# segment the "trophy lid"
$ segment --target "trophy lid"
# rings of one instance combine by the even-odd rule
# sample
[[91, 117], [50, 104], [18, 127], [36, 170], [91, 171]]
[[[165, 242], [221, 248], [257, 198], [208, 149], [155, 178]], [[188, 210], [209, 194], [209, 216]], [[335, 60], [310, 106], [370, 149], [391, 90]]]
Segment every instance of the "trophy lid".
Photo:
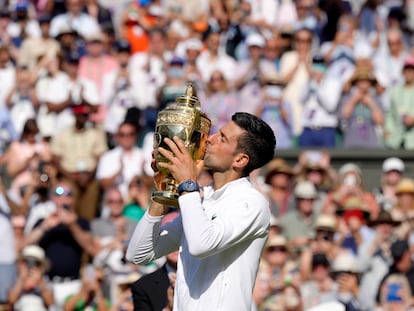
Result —
[[182, 95], [177, 97], [176, 99], [176, 103], [183, 104], [190, 107], [194, 107], [200, 109], [200, 102], [198, 98], [195, 93], [195, 90], [193, 86], [193, 83], [189, 82], [187, 83], [187, 87], [185, 92], [186, 93]]

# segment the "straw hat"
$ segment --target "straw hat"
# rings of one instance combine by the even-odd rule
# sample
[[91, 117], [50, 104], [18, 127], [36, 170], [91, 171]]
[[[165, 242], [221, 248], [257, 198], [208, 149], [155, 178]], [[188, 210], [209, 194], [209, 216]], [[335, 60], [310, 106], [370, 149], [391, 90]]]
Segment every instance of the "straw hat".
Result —
[[317, 218], [314, 226], [314, 230], [321, 230], [333, 232], [336, 232], [336, 228], [337, 222], [336, 224], [336, 219], [334, 216], [326, 214], [320, 214]]
[[398, 195], [404, 193], [409, 193], [414, 194], [414, 180], [410, 178], [403, 178], [397, 186], [396, 190], [396, 194]]
[[347, 198], [344, 203], [343, 202], [340, 206], [336, 211], [336, 214], [339, 216], [343, 215], [344, 212], [351, 211], [360, 211], [362, 212], [365, 219], [369, 219], [370, 213], [366, 208], [364, 203], [359, 197], [355, 196], [350, 196], [352, 197]]
[[266, 244], [265, 249], [269, 248], [270, 247], [287, 247], [287, 239], [282, 235], [275, 235], [271, 237], [270, 237]]
[[265, 182], [266, 184], [270, 184], [270, 180], [272, 176], [279, 173], [281, 174], [285, 174], [290, 176], [294, 176], [293, 170], [286, 162], [286, 161], [281, 158], [275, 158], [267, 165], [265, 171], [266, 171], [265, 176]]
[[370, 68], [364, 67], [360, 66], [362, 67], [357, 67], [352, 77], [351, 78], [351, 84], [354, 84], [359, 81], [363, 80], [367, 80], [371, 82], [372, 84], [376, 84], [377, 82], [377, 80], [375, 76]]
[[380, 211], [380, 212], [377, 218], [368, 222], [368, 225], [371, 226], [375, 226], [379, 224], [389, 224], [392, 226], [397, 226], [401, 224], [401, 221], [397, 220], [395, 220], [389, 212], [385, 211]]
[[261, 83], [264, 85], [274, 85], [285, 86], [286, 84], [286, 83], [282, 77], [278, 74], [274, 72], [268, 72], [262, 77], [261, 78]]

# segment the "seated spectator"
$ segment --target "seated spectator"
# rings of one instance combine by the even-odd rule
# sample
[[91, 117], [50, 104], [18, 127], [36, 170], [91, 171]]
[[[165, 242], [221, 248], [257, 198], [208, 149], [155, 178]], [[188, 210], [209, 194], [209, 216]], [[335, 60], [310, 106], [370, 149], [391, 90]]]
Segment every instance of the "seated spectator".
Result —
[[401, 225], [396, 229], [398, 236], [403, 239], [407, 239], [409, 234], [412, 229], [412, 225], [411, 221], [412, 213], [414, 209], [414, 180], [410, 178], [403, 178], [397, 186], [396, 191], [397, 202], [393, 209], [390, 211], [394, 219], [402, 221]]
[[64, 25], [72, 25], [73, 29], [84, 37], [86, 37], [99, 31], [99, 25], [95, 19], [86, 13], [82, 12], [83, 6], [82, 2], [79, 0], [65, 0], [66, 9], [66, 13], [60, 14], [54, 17], [51, 22], [50, 31], [51, 36], [56, 36], [59, 32], [60, 28]]
[[330, 268], [331, 264], [326, 255], [322, 253], [313, 253], [311, 260], [311, 270], [310, 279], [302, 283], [300, 287], [304, 310], [308, 310], [310, 308], [325, 302], [331, 301], [335, 301], [337, 285], [332, 279], [330, 275]]
[[53, 291], [45, 278], [45, 273], [49, 267], [49, 263], [46, 257], [43, 249], [36, 245], [31, 245], [25, 247], [22, 251], [17, 263], [18, 277], [15, 284], [9, 293], [9, 303], [13, 306], [13, 310], [20, 311], [42, 310], [45, 311], [53, 307], [54, 303]]
[[152, 181], [148, 180], [145, 176], [137, 176], [139, 175], [133, 177], [129, 184], [128, 189], [128, 195], [124, 206], [123, 215], [127, 218], [135, 221], [139, 221], [145, 213], [151, 199], [151, 191], [153, 187]]
[[14, 88], [11, 90], [6, 99], [6, 104], [9, 109], [10, 117], [13, 123], [14, 129], [21, 135], [24, 125], [28, 119], [32, 119], [36, 117], [36, 112], [39, 107], [39, 103], [34, 87], [33, 80], [33, 76], [26, 66], [19, 66], [16, 71], [16, 80]]
[[408, 276], [408, 272], [412, 267], [411, 255], [408, 243], [406, 240], [397, 240], [391, 244], [390, 250], [393, 262], [386, 274], [379, 284], [376, 299], [377, 304], [385, 310], [390, 310], [391, 306], [393, 306], [393, 310], [408, 310], [411, 305], [412, 307], [412, 295], [413, 289], [411, 285], [411, 282]]
[[414, 56], [409, 56], [405, 59], [402, 72], [404, 77], [404, 82], [397, 85], [391, 90], [391, 100], [390, 107], [385, 119], [384, 134], [385, 142], [386, 146], [393, 149], [397, 149], [401, 148], [406, 149], [414, 149], [414, 113], [413, 115], [414, 107], [414, 103], [410, 99], [414, 91]]
[[348, 197], [358, 197], [369, 212], [372, 218], [377, 217], [380, 209], [373, 194], [365, 189], [362, 172], [359, 166], [352, 162], [342, 165], [338, 172], [338, 186], [327, 196], [324, 204], [322, 210], [325, 213], [334, 213], [336, 208], [345, 202]]
[[345, 148], [379, 148], [383, 146], [382, 139], [377, 133], [377, 129], [382, 127], [384, 123], [384, 116], [382, 103], [380, 99], [380, 95], [376, 87], [377, 81], [373, 74], [372, 70], [368, 68], [357, 67], [350, 81], [352, 87], [345, 94], [342, 99], [340, 110], [341, 126], [343, 134], [343, 144]]
[[300, 181], [294, 189], [295, 205], [293, 209], [284, 215], [281, 219], [281, 225], [283, 229], [283, 233], [296, 252], [300, 252], [307, 246], [312, 235], [313, 228], [317, 215], [314, 210], [314, 202], [317, 197], [317, 192], [313, 184], [308, 181]]
[[0, 75], [2, 78], [2, 87], [0, 91], [0, 106], [4, 106], [6, 98], [12, 89], [15, 83], [15, 67], [12, 61], [11, 56], [9, 50], [7, 46], [0, 46]]
[[5, 106], [1, 106], [0, 109], [0, 163], [4, 164], [3, 163], [4, 159], [4, 155], [9, 144], [19, 138], [19, 136], [14, 127], [7, 107]]
[[231, 88], [230, 83], [226, 78], [224, 74], [221, 70], [213, 70], [206, 84], [206, 89], [204, 94], [200, 94], [201, 111], [205, 112], [212, 122], [212, 126], [209, 133], [216, 133], [229, 119], [231, 115], [239, 110], [239, 104], [237, 96]]
[[299, 266], [302, 280], [304, 281], [309, 280], [312, 274], [312, 257], [316, 254], [321, 254], [325, 255], [330, 263], [343, 251], [334, 240], [337, 229], [338, 223], [334, 215], [320, 214], [316, 219], [312, 234], [313, 236], [309, 243], [309, 247], [303, 250], [300, 256]]
[[378, 291], [378, 285], [387, 272], [393, 260], [390, 253], [390, 248], [392, 243], [397, 237], [394, 230], [401, 222], [401, 221], [394, 220], [390, 213], [386, 211], [381, 211], [376, 219], [369, 222], [368, 225], [376, 230], [372, 241], [367, 241], [361, 245], [358, 251], [358, 262], [363, 272], [360, 285], [360, 295], [365, 298], [361, 303], [365, 309], [370, 310], [374, 309], [376, 305], [376, 295]]
[[25, 237], [25, 244], [28, 245], [37, 243], [44, 251], [51, 265], [47, 275], [52, 284], [55, 301], [58, 309], [62, 307], [67, 296], [76, 293], [79, 289], [81, 285], [79, 272], [81, 267], [82, 259], [82, 255], [86, 253], [93, 256], [96, 252], [92, 236], [89, 231], [89, 222], [86, 220], [77, 216], [74, 210], [74, 206], [75, 202], [73, 194], [73, 190], [68, 183], [58, 182], [55, 187], [52, 199], [55, 205], [55, 211], [47, 217], [39, 221], [31, 232]]
[[57, 168], [59, 173], [71, 186], [76, 203], [75, 210], [78, 215], [89, 220], [93, 219], [97, 214], [99, 194], [99, 186], [98, 182], [95, 178], [96, 169], [100, 156], [107, 150], [106, 139], [102, 130], [94, 127], [88, 127], [87, 123], [90, 109], [87, 104], [83, 103], [72, 107], [73, 112], [75, 116], [75, 124], [67, 128], [53, 137], [51, 144], [51, 149], [53, 156], [53, 163]]
[[292, 183], [294, 175], [293, 170], [282, 158], [276, 158], [269, 163], [265, 168], [264, 181], [268, 187], [264, 190], [267, 195], [268, 199], [270, 203], [270, 208], [271, 212], [274, 217], [281, 217], [288, 211], [289, 203], [291, 199]]
[[397, 200], [396, 193], [396, 189], [403, 176], [405, 170], [405, 166], [404, 162], [400, 159], [396, 157], [389, 157], [383, 161], [382, 166], [382, 174], [380, 183], [379, 187], [374, 188], [372, 191], [379, 205], [381, 210], [391, 211], [396, 204]]
[[85, 310], [108, 311], [110, 310], [110, 303], [104, 296], [102, 292], [102, 272], [94, 267], [93, 265], [87, 265], [82, 268], [81, 274], [81, 278], [82, 284], [79, 290], [72, 294], [67, 297], [63, 307], [63, 311], [78, 311]]
[[337, 285], [336, 300], [344, 305], [345, 305], [345, 310], [361, 310], [362, 302], [364, 298], [359, 295], [359, 281], [361, 274], [361, 270], [354, 256], [348, 253], [342, 253], [332, 262], [331, 269], [331, 274], [333, 278]]
[[116, 186], [121, 192], [124, 200], [126, 200], [128, 195], [128, 187], [133, 177], [137, 175], [142, 175], [151, 170], [149, 168], [148, 157], [144, 153], [143, 149], [136, 146], [137, 136], [137, 128], [133, 123], [122, 122], [119, 127], [115, 138], [116, 144], [115, 148], [103, 153], [98, 162], [96, 174], [96, 177], [103, 189], [107, 189], [110, 187]]
[[47, 145], [43, 141], [39, 141], [39, 130], [37, 123], [34, 119], [28, 119], [24, 125], [20, 140], [12, 142], [5, 155], [5, 159], [7, 173], [12, 179], [10, 189], [17, 203], [21, 204], [25, 192], [25, 188], [31, 183], [33, 171], [34, 172], [38, 171], [39, 161], [50, 161], [50, 151]]
[[342, 247], [348, 250], [350, 254], [356, 256], [362, 244], [373, 239], [373, 233], [367, 226], [370, 217], [370, 213], [366, 208], [363, 201], [358, 197], [349, 197], [342, 203], [338, 207], [336, 211], [337, 216], [339, 216], [338, 231], [336, 238], [336, 243]]
[[255, 95], [258, 97], [262, 97], [261, 103], [258, 104], [254, 112], [258, 116], [267, 122], [271, 127], [275, 133], [278, 133], [278, 140], [277, 149], [288, 149], [292, 147], [293, 143], [293, 135], [292, 112], [290, 103], [284, 99], [283, 93], [285, 85], [281, 78], [275, 75], [269, 74], [263, 77], [263, 84], [261, 94], [262, 96]]
[[39, 15], [37, 20], [40, 26], [41, 36], [37, 37], [28, 37], [23, 40], [22, 45], [19, 52], [18, 62], [19, 64], [27, 66], [29, 70], [35, 70], [37, 66], [38, 59], [45, 55], [56, 56], [60, 51], [60, 44], [49, 34], [51, 17], [49, 14], [44, 13], [44, 14]]

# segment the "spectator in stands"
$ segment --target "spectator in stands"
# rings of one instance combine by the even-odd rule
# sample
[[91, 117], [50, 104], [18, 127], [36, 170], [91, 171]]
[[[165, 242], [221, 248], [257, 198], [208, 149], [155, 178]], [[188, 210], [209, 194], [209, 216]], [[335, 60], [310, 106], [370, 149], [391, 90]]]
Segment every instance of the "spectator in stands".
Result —
[[105, 7], [97, 0], [85, 0], [87, 1], [83, 1], [83, 11], [96, 20], [97, 23], [102, 27], [111, 27], [113, 28], [112, 16], [110, 10]]
[[44, 65], [46, 70], [43, 74], [41, 74], [36, 82], [36, 98], [41, 102], [37, 115], [37, 120], [41, 134], [46, 137], [51, 137], [59, 133], [65, 128], [73, 124], [73, 116], [70, 107], [72, 103], [68, 90], [69, 78], [67, 74], [61, 70], [61, 66], [60, 59], [56, 56], [44, 56], [41, 61]]
[[293, 169], [281, 158], [275, 158], [265, 167], [264, 181], [268, 186], [268, 190], [265, 190], [267, 196], [270, 203], [270, 208], [271, 212], [274, 217], [280, 217], [284, 215], [288, 210], [289, 206], [289, 202], [291, 199], [292, 185], [294, 174]]
[[408, 56], [404, 61], [403, 71], [404, 82], [394, 87], [391, 92], [391, 99], [390, 108], [385, 120], [384, 135], [386, 146], [395, 149], [403, 148], [404, 149], [414, 149], [414, 127], [413, 102], [408, 98], [411, 98], [414, 91], [414, 57]]
[[300, 147], [323, 147], [332, 148], [336, 146], [336, 134], [338, 123], [338, 117], [336, 113], [337, 107], [339, 103], [335, 100], [335, 96], [332, 96], [332, 90], [329, 89], [331, 85], [329, 77], [325, 76], [326, 66], [323, 59], [319, 57], [314, 57], [310, 66], [309, 72], [310, 76], [308, 83], [304, 86], [300, 100], [303, 107], [303, 114], [302, 118], [304, 128], [302, 133], [299, 137], [298, 143]]
[[137, 130], [135, 124], [124, 122], [119, 127], [116, 136], [116, 141], [117, 145], [114, 149], [104, 152], [99, 160], [96, 175], [96, 177], [103, 189], [108, 189], [109, 187], [116, 186], [121, 191], [124, 201], [127, 197], [129, 184], [133, 177], [137, 175], [143, 175], [145, 172], [150, 171], [149, 166], [150, 165], [148, 157], [144, 153], [143, 149], [139, 148], [135, 145], [137, 140]]
[[382, 139], [377, 132], [377, 128], [382, 128], [384, 121], [384, 116], [382, 103], [378, 92], [376, 88], [377, 81], [371, 69], [364, 67], [357, 67], [350, 81], [352, 86], [344, 96], [341, 105], [339, 114], [340, 114], [344, 142], [343, 143], [345, 148], [380, 148], [383, 146]]
[[286, 237], [291, 245], [295, 248], [294, 251], [300, 252], [308, 245], [309, 241], [312, 236], [313, 228], [317, 216], [314, 210], [314, 201], [317, 197], [317, 192], [315, 186], [310, 181], [299, 181], [294, 189], [294, 193], [295, 199], [294, 208], [283, 216], [281, 219], [281, 225], [283, 229], [283, 233]]
[[338, 216], [338, 233], [336, 237], [336, 243], [348, 251], [348, 253], [355, 257], [358, 253], [360, 247], [365, 243], [372, 240], [373, 236], [373, 232], [368, 228], [367, 224], [370, 218], [370, 213], [361, 198], [355, 196], [351, 196], [341, 203], [336, 210], [336, 214]]
[[288, 149], [292, 147], [293, 143], [293, 117], [290, 103], [286, 101], [283, 95], [286, 86], [282, 78], [275, 74], [269, 73], [262, 78], [261, 104], [260, 102], [256, 108], [255, 114], [267, 122], [271, 127], [275, 133], [278, 133], [278, 140], [277, 149]]
[[63, 311], [75, 311], [86, 310], [90, 309], [98, 311], [110, 311], [110, 302], [104, 296], [102, 290], [102, 272], [94, 267], [93, 265], [86, 265], [82, 270], [81, 274], [81, 278], [82, 284], [79, 290], [71, 294], [67, 297], [63, 307]]
[[6, 104], [9, 109], [10, 117], [17, 132], [21, 135], [23, 127], [27, 120], [36, 118], [36, 112], [40, 104], [37, 97], [33, 81], [33, 76], [26, 66], [18, 66], [16, 69], [16, 81], [14, 86], [6, 98]]
[[338, 172], [338, 185], [327, 196], [321, 211], [328, 213], [334, 213], [337, 207], [341, 205], [350, 197], [358, 197], [363, 203], [364, 207], [370, 212], [373, 219], [377, 217], [379, 212], [380, 208], [373, 194], [365, 189], [362, 171], [360, 167], [354, 163], [349, 162], [341, 166]]
[[200, 100], [202, 111], [204, 111], [212, 121], [212, 128], [210, 129], [210, 133], [216, 133], [227, 121], [232, 114], [238, 111], [239, 105], [238, 99], [235, 93], [231, 87], [231, 82], [227, 80], [225, 74], [219, 70], [213, 70], [206, 86], [206, 90], [205, 94], [200, 94]]
[[391, 209], [391, 213], [395, 219], [403, 221], [402, 223], [396, 230], [399, 237], [403, 239], [407, 239], [409, 234], [412, 229], [412, 222], [411, 220], [412, 216], [412, 212], [414, 209], [414, 180], [410, 178], [402, 178], [398, 184], [395, 193], [397, 197], [397, 202], [393, 209]]
[[309, 70], [312, 60], [312, 50], [311, 50], [313, 38], [313, 32], [305, 28], [295, 31], [295, 41], [294, 50], [284, 53], [281, 60], [281, 73], [286, 84], [287, 84], [284, 95], [286, 100], [292, 105], [292, 123], [294, 135], [299, 135], [302, 131], [302, 106], [300, 103], [300, 91], [308, 82], [310, 78], [310, 74]]
[[397, 237], [393, 229], [401, 223], [401, 221], [394, 220], [390, 213], [386, 211], [381, 211], [376, 219], [369, 222], [368, 225], [374, 228], [375, 234], [372, 241], [365, 241], [360, 247], [358, 251], [358, 262], [363, 273], [360, 284], [361, 296], [365, 298], [362, 303], [365, 309], [371, 310], [375, 308], [377, 302], [375, 302], [379, 284], [382, 279], [386, 274], [390, 265], [392, 264], [393, 260], [390, 253], [390, 246]]
[[201, 74], [197, 67], [196, 63], [199, 56], [203, 48], [203, 45], [200, 39], [194, 38], [190, 38], [184, 42], [185, 50], [185, 64], [184, 66], [185, 76], [188, 81], [192, 81], [196, 85], [197, 89], [202, 89], [204, 84], [203, 83]]
[[46, 311], [53, 307], [54, 303], [54, 298], [52, 290], [49, 283], [45, 278], [45, 273], [49, 267], [49, 263], [42, 248], [36, 245], [31, 245], [25, 247], [19, 256], [17, 264], [18, 266], [18, 279], [9, 293], [9, 303], [13, 306], [13, 310], [19, 311], [42, 310]]
[[49, 34], [51, 17], [49, 14], [42, 14], [44, 15], [39, 15], [38, 20], [41, 32], [41, 36], [37, 37], [29, 37], [24, 40], [20, 49], [19, 54], [18, 60], [18, 64], [22, 65], [27, 66], [29, 70], [34, 70], [37, 66], [38, 59], [44, 56], [44, 55], [55, 56], [60, 52], [60, 46], [58, 42]]
[[99, 185], [95, 177], [96, 170], [100, 156], [107, 150], [106, 138], [102, 130], [94, 127], [88, 127], [87, 124], [89, 113], [89, 106], [84, 103], [71, 107], [75, 116], [75, 124], [65, 129], [53, 137], [51, 144], [51, 149], [54, 163], [57, 168], [59, 173], [67, 182], [71, 184], [71, 189], [74, 193], [76, 204], [75, 209], [77, 214], [82, 217], [89, 220], [94, 218], [97, 214], [97, 207], [99, 196]]
[[86, 37], [86, 48], [87, 54], [83, 57], [80, 60], [78, 73], [79, 77], [90, 81], [94, 83], [99, 95], [99, 107], [97, 112], [90, 115], [91, 120], [97, 123], [101, 123], [104, 121], [106, 114], [106, 107], [103, 105], [104, 87], [103, 83], [107, 75], [118, 68], [119, 66], [115, 58], [107, 54], [105, 50], [104, 39], [102, 32], [98, 31], [99, 32], [93, 33]]
[[272, 69], [273, 69], [278, 73], [280, 73], [280, 62], [283, 52], [283, 51], [280, 38], [281, 34], [273, 34], [273, 35], [269, 37], [265, 37], [265, 44], [263, 54], [263, 58], [272, 63], [273, 64]]
[[385, 210], [389, 211], [393, 209], [397, 202], [396, 189], [404, 174], [405, 170], [405, 165], [403, 161], [399, 158], [395, 157], [389, 157], [384, 160], [382, 164], [382, 174], [380, 183], [379, 187], [373, 189], [373, 193], [379, 205], [381, 210]]
[[311, 270], [310, 279], [302, 283], [300, 287], [304, 310], [308, 310], [310, 308], [325, 302], [334, 301], [336, 297], [337, 284], [333, 281], [330, 275], [330, 269], [331, 265], [329, 259], [325, 254], [321, 253], [313, 253], [311, 260]]
[[240, 105], [239, 110], [251, 113], [255, 113], [262, 100], [261, 93], [261, 81], [264, 76], [270, 75], [273, 66], [266, 60], [262, 58], [265, 41], [264, 37], [258, 33], [252, 33], [247, 36], [245, 43], [247, 46], [248, 55], [247, 59], [240, 60], [237, 67], [236, 76], [234, 83], [235, 88], [238, 92]]
[[10, 187], [12, 193], [18, 204], [20, 204], [25, 192], [25, 189], [31, 181], [32, 177], [32, 173], [38, 171], [39, 161], [50, 161], [50, 151], [45, 143], [39, 139], [39, 129], [35, 120], [34, 119], [30, 119], [25, 122], [20, 140], [12, 142], [5, 155], [5, 160], [7, 172], [12, 179], [12, 183]]
[[378, 305], [386, 310], [388, 310], [393, 305], [395, 310], [407, 310], [412, 304], [412, 291], [410, 279], [408, 277], [408, 272], [412, 267], [411, 254], [407, 240], [396, 240], [391, 245], [390, 250], [393, 262], [386, 274], [379, 284], [376, 299]]
[[214, 71], [218, 70], [221, 71], [227, 81], [231, 84], [235, 81], [236, 77], [236, 61], [232, 58], [219, 49], [221, 37], [220, 33], [218, 29], [211, 28], [208, 32], [204, 41], [206, 48], [200, 55], [197, 60], [197, 65], [198, 69], [202, 76], [204, 82], [210, 81]]
[[53, 284], [53, 291], [57, 308], [61, 308], [65, 300], [69, 295], [77, 292], [81, 285], [80, 279], [80, 271], [82, 260], [82, 255], [84, 252], [90, 255], [95, 255], [95, 248], [92, 235], [90, 234], [88, 221], [77, 216], [74, 210], [75, 199], [73, 195], [73, 190], [68, 183], [59, 181], [53, 191], [52, 199], [55, 205], [55, 211], [51, 214], [37, 223], [35, 227], [26, 237], [25, 243], [28, 245], [38, 243], [39, 246], [43, 248], [48, 259], [51, 265], [47, 275]]
[[2, 87], [0, 91], [0, 106], [5, 106], [6, 97], [9, 94], [15, 83], [15, 68], [10, 55], [9, 48], [6, 46], [0, 46], [0, 76], [2, 83]]
[[131, 180], [128, 187], [128, 195], [126, 199], [123, 214], [124, 216], [135, 221], [139, 221], [144, 214], [150, 202], [151, 198], [151, 193], [153, 189], [153, 184], [151, 179], [146, 176], [142, 176], [136, 175]]
[[20, 137], [19, 136], [14, 127], [7, 107], [5, 106], [1, 106], [0, 104], [0, 162], [1, 164], [4, 160], [4, 154], [9, 144], [15, 140], [16, 140]]
[[66, 0], [65, 3], [67, 12], [56, 16], [52, 19], [50, 29], [50, 33], [53, 37], [57, 36], [62, 26], [69, 25], [83, 37], [87, 37], [98, 32], [99, 32], [99, 25], [95, 19], [91, 16], [86, 13], [82, 12], [83, 6], [81, 0]]
[[86, 53], [83, 38], [69, 25], [63, 25], [59, 27], [57, 34], [54, 37], [57, 42], [59, 43], [63, 56], [64, 57], [69, 54], [73, 53], [77, 53], [83, 57]]

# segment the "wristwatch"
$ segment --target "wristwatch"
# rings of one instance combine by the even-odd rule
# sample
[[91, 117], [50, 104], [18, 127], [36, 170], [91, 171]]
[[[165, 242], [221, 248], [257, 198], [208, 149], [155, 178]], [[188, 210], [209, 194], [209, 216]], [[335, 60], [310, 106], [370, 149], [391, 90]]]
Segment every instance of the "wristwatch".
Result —
[[196, 181], [190, 180], [186, 180], [178, 185], [177, 190], [180, 196], [183, 192], [192, 192], [199, 191], [200, 189], [200, 188]]

